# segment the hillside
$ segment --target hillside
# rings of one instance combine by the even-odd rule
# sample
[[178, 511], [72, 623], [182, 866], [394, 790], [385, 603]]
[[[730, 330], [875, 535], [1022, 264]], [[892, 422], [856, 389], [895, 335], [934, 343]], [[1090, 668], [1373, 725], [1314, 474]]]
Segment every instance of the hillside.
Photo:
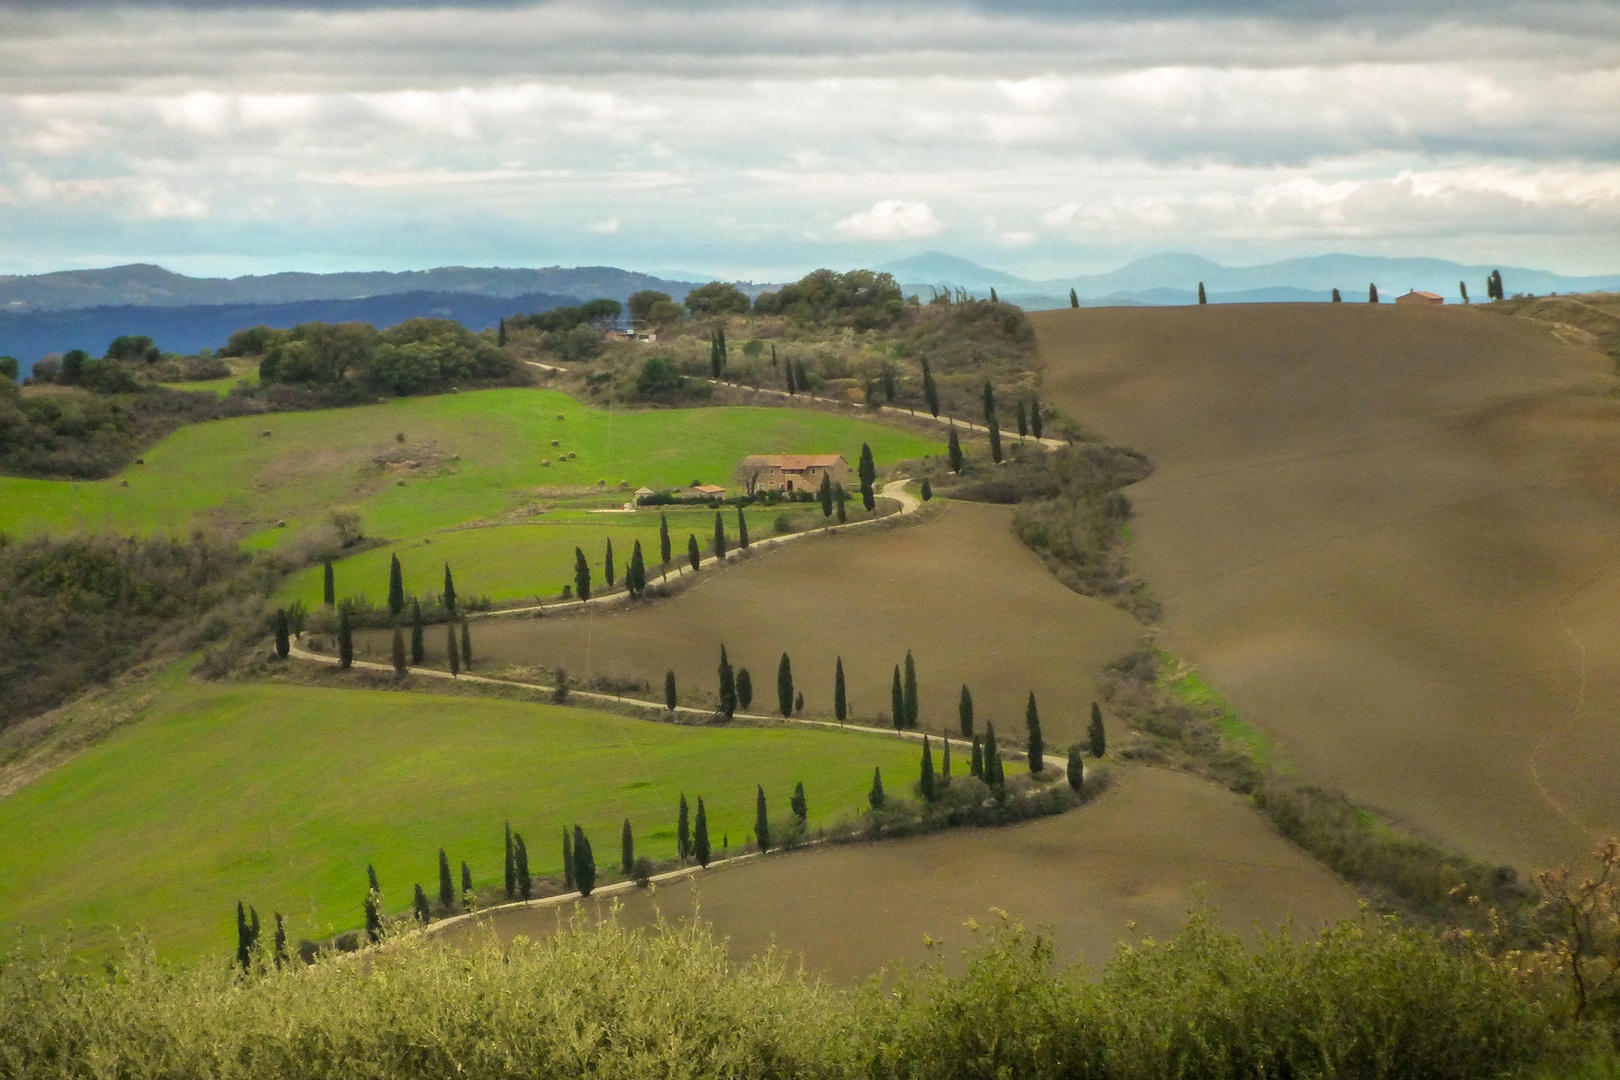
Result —
[[1047, 368], [1047, 394], [1095, 430], [1145, 451], [1157, 466], [1153, 476], [1133, 488], [1135, 567], [1164, 601], [1164, 645], [1198, 664], [1244, 716], [1272, 734], [1308, 777], [1478, 857], [1527, 868], [1577, 856], [1620, 827], [1620, 794], [1609, 780], [1620, 761], [1620, 738], [1608, 720], [1620, 707], [1620, 635], [1610, 614], [1620, 599], [1620, 576], [1610, 567], [1620, 528], [1613, 487], [1620, 474], [1620, 414], [1607, 357], [1559, 343], [1536, 325], [1479, 311], [1347, 304], [1062, 311], [1033, 316]]

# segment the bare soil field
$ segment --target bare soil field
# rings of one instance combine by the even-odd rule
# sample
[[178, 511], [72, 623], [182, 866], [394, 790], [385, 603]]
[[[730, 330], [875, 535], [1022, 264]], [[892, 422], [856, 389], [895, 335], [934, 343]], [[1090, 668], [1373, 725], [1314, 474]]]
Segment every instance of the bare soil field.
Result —
[[[979, 730], [990, 719], [1004, 736], [1022, 739], [1027, 694], [1036, 692], [1049, 748], [1082, 738], [1101, 665], [1133, 647], [1143, 630], [1133, 617], [1106, 603], [1074, 594], [1056, 583], [1039, 559], [1011, 533], [1010, 508], [961, 503], [944, 506], [933, 520], [875, 532], [807, 538], [726, 568], [703, 570], [697, 584], [671, 599], [539, 619], [493, 619], [474, 622], [475, 654], [486, 671], [501, 664], [564, 666], [572, 678], [609, 677], [647, 682], [661, 699], [664, 673], [674, 669], [683, 694], [697, 689], [713, 698], [721, 644], [735, 666], [749, 668], [754, 686], [753, 712], [774, 710], [779, 656], [789, 653], [797, 686], [805, 694], [805, 716], [832, 716], [835, 660], [842, 655], [852, 716], [869, 720], [890, 711], [892, 672], [911, 648], [919, 676], [920, 727], [956, 733], [960, 685], [971, 687]], [[389, 639], [381, 631], [357, 638], [363, 649], [386, 659]], [[442, 666], [443, 631], [427, 633], [428, 663]]]
[[[774, 945], [812, 970], [844, 984], [938, 959], [955, 962], [972, 937], [967, 921], [992, 924], [996, 907], [1028, 925], [1050, 929], [1064, 962], [1081, 960], [1095, 971], [1112, 955], [1116, 941], [1169, 934], [1198, 902], [1213, 905], [1232, 929], [1275, 929], [1290, 918], [1299, 931], [1356, 914], [1356, 899], [1338, 879], [1279, 837], [1241, 799], [1190, 775], [1132, 767], [1113, 790], [1073, 813], [1003, 829], [957, 831], [918, 838], [834, 847], [756, 860], [644, 891], [583, 902], [601, 915], [617, 908], [619, 918], [636, 927], [699, 916], [714, 927], [736, 959], [746, 959]], [[444, 931], [452, 942], [491, 932], [504, 938], [541, 935], [571, 916], [577, 904], [501, 912]], [[939, 943], [930, 951], [924, 935]]]
[[1067, 310], [1034, 314], [1051, 400], [1103, 435], [1148, 453], [1157, 472], [1134, 489], [1134, 566], [1165, 604], [1163, 644], [1197, 664], [1247, 719], [1273, 734], [1306, 775], [1478, 857], [1528, 868], [1581, 856], [1599, 837], [1620, 831], [1620, 618], [1620, 407], [1608, 357], [1560, 342], [1529, 321], [1465, 309], [1323, 304]]

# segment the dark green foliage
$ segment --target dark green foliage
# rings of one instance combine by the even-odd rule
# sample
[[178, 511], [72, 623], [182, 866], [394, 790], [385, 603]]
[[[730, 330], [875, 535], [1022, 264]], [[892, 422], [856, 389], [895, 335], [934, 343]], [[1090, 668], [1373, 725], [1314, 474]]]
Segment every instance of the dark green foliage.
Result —
[[473, 667], [473, 653], [468, 619], [463, 617], [460, 623], [460, 660], [463, 668], [470, 671]]
[[1042, 405], [1038, 395], [1031, 400], [1029, 414], [1031, 432], [1036, 439], [1041, 439], [1043, 435], [1043, 426]]
[[993, 724], [987, 721], [984, 738], [983, 755], [983, 780], [994, 788], [1001, 788], [1005, 782], [1004, 768], [1000, 755]]
[[1199, 282], [1197, 288], [1197, 300], [1198, 304], [1203, 305], [1207, 304], [1207, 296], [1204, 282]]
[[572, 835], [565, 825], [562, 831], [562, 864], [564, 871], [564, 882], [566, 890], [573, 890], [575, 886], [575, 868]]
[[[250, 970], [260, 931], [259, 920], [255, 910], [245, 908], [243, 902], [239, 900], [236, 913], [237, 933], [236, 961], [244, 973]], [[250, 918], [248, 911], [253, 911]]]
[[405, 597], [402, 575], [402, 569], [397, 553], [391, 557], [388, 591], [388, 611], [396, 618], [403, 612]]
[[942, 736], [943, 749], [940, 776], [942, 784], [948, 785], [951, 778], [952, 772], [951, 745], [948, 736]]
[[963, 738], [971, 738], [974, 734], [974, 703], [968, 687], [964, 683], [959, 698], [959, 727]]
[[379, 880], [373, 864], [367, 864], [368, 889], [373, 893], [380, 894], [381, 892]]
[[696, 317], [720, 317], [736, 314], [746, 314], [751, 306], [748, 296], [734, 285], [722, 282], [710, 282], [696, 287], [687, 294], [684, 301], [686, 308]]
[[904, 663], [903, 699], [905, 711], [905, 726], [913, 729], [917, 726], [920, 713], [919, 707], [918, 684], [915, 663], [912, 653], [908, 648]]
[[391, 661], [396, 677], [403, 677], [407, 672], [407, 654], [403, 629], [396, 625], [393, 629], [391, 645]]
[[461, 644], [456, 639], [456, 623], [447, 623], [444, 629], [444, 650], [445, 662], [449, 666], [451, 679], [461, 675]]
[[720, 511], [716, 511], [714, 520], [713, 539], [713, 551], [716, 559], [724, 559], [727, 551], [727, 540], [724, 527], [723, 515]]
[[420, 601], [413, 598], [410, 646], [410, 663], [414, 666], [419, 666], [425, 661], [425, 647], [424, 636], [425, 630]]
[[986, 425], [993, 423], [997, 415], [994, 389], [990, 380], [986, 379], [983, 383], [981, 395], [982, 399], [982, 414]]
[[834, 495], [837, 513], [838, 524], [845, 524], [847, 520], [847, 505], [848, 497], [841, 483], [834, 485]]
[[954, 426], [949, 429], [947, 452], [950, 468], [953, 473], [960, 475], [964, 464], [964, 456], [957, 431]]
[[409, 394], [432, 392], [471, 382], [511, 381], [519, 374], [516, 360], [501, 353], [498, 347], [452, 320], [416, 317], [380, 332], [363, 323], [308, 323], [287, 330], [269, 330], [260, 344], [265, 351], [259, 367], [262, 384], [353, 384], [376, 393]]
[[762, 292], [754, 301], [753, 310], [759, 314], [778, 314], [800, 323], [841, 325], [863, 330], [890, 326], [899, 319], [904, 309], [904, 295], [892, 275], [864, 270], [854, 270], [842, 273], [827, 269], [819, 269], [775, 291]]
[[1376, 283], [1369, 284], [1368, 304], [1377, 304], [1380, 302]]
[[684, 863], [692, 854], [693, 844], [688, 801], [683, 791], [680, 797], [677, 824], [677, 850], [679, 859]]
[[783, 718], [792, 715], [794, 699], [794, 685], [790, 661], [788, 655], [784, 652], [780, 659], [777, 678], [778, 704], [779, 710]]
[[667, 670], [664, 685], [666, 707], [670, 712], [674, 712], [678, 703], [676, 678], [673, 670]]
[[807, 826], [808, 814], [808, 806], [805, 791], [802, 782], [797, 782], [790, 803], [790, 809], [801, 828]]
[[442, 601], [444, 607], [449, 611], [455, 611], [457, 602], [455, 586], [451, 569], [447, 561], [444, 566]]
[[616, 571], [613, 550], [612, 541], [609, 537], [606, 542], [604, 569], [604, 581], [607, 588], [612, 588], [616, 580]]
[[795, 714], [802, 713], [805, 704], [802, 690], [796, 693], [794, 705], [794, 710]]
[[14, 383], [18, 381], [20, 370], [19, 362], [15, 357], [7, 356], [0, 356], [0, 379]]
[[660, 512], [660, 552], [661, 564], [666, 566], [672, 561], [672, 550], [667, 518], [667, 514]]
[[929, 738], [925, 735], [923, 744], [918, 791], [925, 801], [932, 803], [937, 798], [937, 783], [933, 760], [931, 745]]
[[848, 710], [846, 682], [840, 655], [836, 660], [835, 669], [834, 704], [835, 717], [839, 723], [844, 723], [847, 718]]
[[710, 366], [712, 378], [717, 380], [721, 378], [724, 372], [726, 364], [726, 355], [722, 340], [723, 331], [717, 330], [711, 334], [710, 349]]
[[993, 463], [1000, 464], [1003, 459], [1002, 445], [999, 425], [993, 416], [987, 421], [988, 435]]
[[413, 915], [419, 924], [426, 925], [431, 921], [431, 912], [428, 899], [421, 884], [417, 883], [414, 890]]
[[1028, 760], [1030, 771], [1036, 775], [1045, 769], [1044, 740], [1035, 696], [1031, 690], [1026, 708], [1026, 715]]
[[751, 675], [746, 667], [738, 670], [736, 678], [736, 690], [739, 708], [746, 712], [751, 706], [753, 692]]
[[980, 741], [978, 736], [973, 736], [970, 763], [970, 775], [980, 779], [984, 779], [983, 753]]
[[737, 695], [734, 672], [729, 660], [726, 648], [722, 644], [718, 672], [718, 711], [729, 719], [733, 716], [737, 707]]
[[461, 881], [462, 895], [464, 906], [471, 908], [474, 891], [472, 877], [469, 864], [464, 859], [461, 863]]
[[692, 843], [692, 856], [701, 866], [706, 868], [711, 860], [712, 852], [708, 829], [706, 811], [703, 798], [699, 796]]
[[791, 362], [794, 369], [795, 381], [798, 389], [813, 392], [814, 388], [811, 384], [809, 374], [802, 358], [798, 358]]
[[799, 388], [796, 382], [793, 363], [790, 359], [783, 367], [784, 368], [785, 388], [788, 395], [795, 395]]
[[1084, 769], [1082, 748], [1080, 742], [1070, 745], [1067, 758], [1066, 777], [1071, 789], [1077, 793], [1082, 790], [1084, 778]]
[[689, 539], [687, 549], [688, 561], [694, 573], [700, 569], [701, 559], [701, 551], [694, 534], [689, 534]]
[[1505, 296], [1503, 283], [1499, 270], [1493, 270], [1487, 279], [1487, 290], [1488, 298], [1495, 300], [1504, 300]]
[[1335, 287], [1332, 289], [1331, 296], [1331, 302], [1336, 303], [1342, 303], [1342, 297], [1339, 289]]
[[1073, 309], [1079, 309], [1079, 300], [1075, 289], [1071, 288], [1069, 292], [1070, 306]]
[[833, 495], [831, 474], [824, 471], [818, 493], [818, 499], [825, 517], [831, 517], [833, 510]]
[[1470, 304], [1466, 281], [1459, 281], [1459, 289], [1461, 298], [1465, 305]]
[[290, 655], [290, 628], [288, 616], [285, 608], [278, 608], [274, 618], [275, 651], [278, 658], [285, 659]]
[[625, 877], [629, 877], [633, 874], [635, 865], [634, 842], [632, 827], [629, 818], [624, 818], [621, 833], [621, 872]]
[[441, 848], [439, 854], [439, 899], [442, 909], [447, 912], [453, 910], [455, 901], [455, 891], [451, 868], [446, 851]]
[[999, 301], [996, 290], [993, 286], [990, 289], [990, 296], [989, 298], [991, 303], [998, 303]]
[[1102, 714], [1099, 704], [1094, 701], [1091, 707], [1091, 712], [1088, 730], [1088, 745], [1091, 756], [1095, 758], [1102, 758], [1106, 751], [1106, 732]]
[[634, 541], [632, 553], [625, 577], [626, 588], [633, 598], [639, 598], [645, 590], [646, 584], [646, 575], [644, 557], [639, 539]]
[[[276, 912], [274, 916], [276, 927], [273, 943], [273, 960], [278, 968], [284, 966], [289, 960], [287, 945], [287, 940], [284, 917], [280, 912]], [[420, 885], [417, 889], [420, 893]]]
[[880, 768], [875, 768], [873, 783], [868, 795], [869, 806], [873, 810], [882, 810], [885, 802], [885, 796], [882, 781]]
[[863, 443], [860, 455], [858, 469], [858, 475], [860, 479], [862, 500], [864, 507], [869, 511], [873, 510], [875, 503], [875, 497], [873, 487], [876, 476], [876, 470], [873, 455], [869, 444]]
[[591, 570], [581, 547], [576, 547], [576, 554], [574, 574], [574, 588], [576, 598], [582, 601], [590, 600], [591, 593]]
[[940, 403], [937, 387], [928, 361], [925, 357], [921, 362], [922, 370], [922, 385], [924, 401], [932, 416], [938, 418], [940, 410]]
[[1025, 401], [1019, 400], [1016, 405], [1016, 425], [1020, 439], [1025, 438], [1028, 433], [1028, 422]]
[[920, 494], [922, 501], [926, 502], [931, 500], [933, 496], [931, 481], [929, 477], [924, 476], [921, 482]]
[[497, 346], [504, 348], [508, 343], [508, 336], [505, 318], [499, 320], [497, 331]]
[[335, 606], [335, 579], [334, 568], [332, 560], [328, 559], [323, 561], [323, 602], [326, 607], [331, 608]]
[[761, 853], [767, 852], [771, 846], [771, 835], [768, 814], [767, 800], [761, 784], [757, 787], [756, 806], [756, 817], [754, 831], [755, 839]]
[[506, 821], [504, 829], [504, 879], [505, 893], [508, 899], [512, 899], [516, 892], [516, 856], [514, 839], [510, 821]]
[[906, 706], [899, 664], [895, 665], [893, 675], [891, 693], [892, 722], [897, 731], [906, 726]]
[[351, 668], [354, 656], [353, 643], [353, 634], [349, 610], [346, 605], [339, 610], [339, 623], [337, 633], [340, 668], [346, 670]]

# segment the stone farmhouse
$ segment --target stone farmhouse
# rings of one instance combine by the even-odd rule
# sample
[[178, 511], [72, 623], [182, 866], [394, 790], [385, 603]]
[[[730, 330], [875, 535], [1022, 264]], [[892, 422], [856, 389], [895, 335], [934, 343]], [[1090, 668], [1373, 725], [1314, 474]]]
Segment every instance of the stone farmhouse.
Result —
[[751, 455], [743, 459], [738, 468], [738, 474], [748, 494], [764, 491], [794, 492], [819, 490], [824, 476], [829, 476], [834, 484], [846, 484], [852, 470], [841, 454], [781, 454], [777, 455]]
[[1410, 304], [1432, 306], [1439, 306], [1444, 305], [1445, 301], [1443, 297], [1435, 293], [1426, 291], [1411, 290], [1407, 293], [1399, 296], [1395, 299], [1395, 304]]

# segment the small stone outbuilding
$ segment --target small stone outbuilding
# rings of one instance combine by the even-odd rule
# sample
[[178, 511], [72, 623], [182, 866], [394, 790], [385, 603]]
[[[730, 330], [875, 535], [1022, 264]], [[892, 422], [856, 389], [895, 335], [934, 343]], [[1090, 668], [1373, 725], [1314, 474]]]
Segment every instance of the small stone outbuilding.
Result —
[[1445, 302], [1444, 298], [1438, 294], [1426, 291], [1412, 290], [1407, 293], [1397, 297], [1395, 301], [1396, 304], [1404, 304], [1434, 306], [1442, 306]]

